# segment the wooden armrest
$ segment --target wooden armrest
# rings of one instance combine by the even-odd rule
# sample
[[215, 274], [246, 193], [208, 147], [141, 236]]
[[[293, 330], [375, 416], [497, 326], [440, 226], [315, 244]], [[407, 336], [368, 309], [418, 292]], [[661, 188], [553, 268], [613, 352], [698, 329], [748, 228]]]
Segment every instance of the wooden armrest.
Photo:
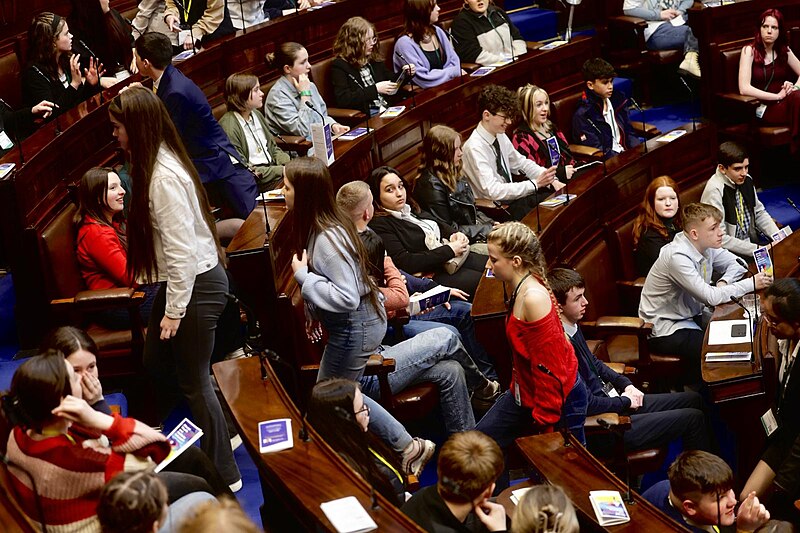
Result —
[[620, 328], [641, 329], [644, 325], [644, 321], [637, 317], [607, 316], [601, 316], [595, 322], [595, 327], [602, 328], [609, 327]]
[[623, 28], [628, 27], [632, 27], [636, 29], [640, 29], [643, 31], [647, 26], [647, 20], [637, 17], [622, 15], [614, 16], [608, 17], [607, 21], [610, 29], [611, 26], [615, 26]]
[[608, 423], [609, 425], [613, 426], [617, 426], [619, 423], [620, 415], [616, 413], [602, 413], [600, 414], [586, 417], [584, 426], [589, 427], [601, 427], [599, 422], [601, 419]]
[[615, 372], [619, 374], [626, 375], [633, 375], [637, 374], [638, 370], [634, 367], [627, 366], [623, 363], [608, 362], [604, 362], [605, 365]]
[[641, 133], [643, 137], [649, 138], [653, 138], [661, 134], [660, 130], [656, 126], [639, 121], [630, 121], [633, 128], [637, 133]]
[[753, 107], [757, 107], [759, 104], [759, 100], [755, 97], [733, 93], [717, 93], [716, 97], [727, 100], [736, 102], [740, 102], [744, 104], [752, 105]]
[[570, 144], [570, 150], [574, 156], [578, 159], [583, 160], [599, 160], [603, 158], [603, 153], [600, 149], [583, 145], [574, 144]]
[[392, 358], [385, 358], [379, 354], [372, 354], [368, 359], [365, 368], [364, 375], [387, 375], [395, 370], [396, 366], [396, 361]]
[[364, 120], [367, 116], [361, 111], [355, 110], [353, 109], [337, 108], [327, 107], [328, 115], [334, 118], [356, 118], [360, 120]]
[[634, 288], [641, 290], [643, 288], [646, 277], [640, 277], [634, 280], [620, 280], [616, 281], [616, 284], [623, 287]]
[[69, 298], [52, 300], [50, 305], [57, 309], [63, 309], [67, 307], [74, 307], [83, 311], [99, 310], [124, 307], [139, 306], [144, 299], [144, 293], [131, 288], [116, 288], [112, 289], [84, 291], [79, 292], [75, 297]]
[[468, 73], [470, 73], [481, 67], [481, 65], [476, 63], [468, 63], [462, 62], [460, 67]]
[[529, 52], [530, 51], [537, 50], [543, 46], [543, 43], [536, 41], [526, 41], [526, 46]]
[[407, 474], [406, 481], [406, 490], [412, 493], [416, 492], [420, 488], [419, 479], [412, 474]]

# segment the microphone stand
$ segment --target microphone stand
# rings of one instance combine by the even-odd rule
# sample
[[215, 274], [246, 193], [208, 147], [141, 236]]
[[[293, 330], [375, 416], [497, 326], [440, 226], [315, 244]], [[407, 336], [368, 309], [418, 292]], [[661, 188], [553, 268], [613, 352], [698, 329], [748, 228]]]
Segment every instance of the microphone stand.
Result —
[[799, 213], [800, 213], [800, 208], [795, 204], [791, 198], [787, 197], [786, 199], [789, 204], [793, 209]]
[[[415, 95], [415, 86], [413, 80], [413, 76], [409, 78], [409, 83], [411, 87], [412, 108], [416, 108]], [[412, 65], [406, 59], [402, 53], [398, 51], [394, 52], [401, 60], [406, 65]]]
[[[643, 126], [646, 130], [647, 125], [644, 112], [637, 102], [634, 98], [630, 97], [629, 99], [633, 105], [640, 113], [642, 117]], [[647, 154], [648, 152], [647, 140], [646, 131], [643, 131], [644, 135], [642, 140], [644, 145], [644, 153]]]
[[[514, 51], [513, 46], [513, 36], [511, 33], [511, 26], [509, 20], [509, 32], [510, 42], [511, 54], [512, 64], [516, 60]], [[492, 15], [499, 14], [502, 21], [501, 25], [506, 23], [506, 21], [502, 14], [500, 14], [498, 10], [494, 9], [491, 13]], [[498, 31], [498, 35], [500, 35]], [[502, 43], [502, 36], [501, 41]]]
[[695, 132], [696, 130], [696, 119], [694, 111], [694, 92], [686, 81], [683, 76], [678, 76], [684, 86], [688, 91], [690, 95], [690, 104], [692, 108], [692, 131]]
[[[369, 123], [370, 115], [370, 111], [369, 101], [365, 101], [364, 106], [364, 110], [366, 117], [366, 122], [367, 135], [371, 134], [370, 133], [370, 127]], [[348, 72], [347, 74], [354, 83], [363, 91], [367, 90], [352, 74]]]
[[560, 432], [562, 436], [564, 444], [564, 447], [571, 447], [569, 440], [569, 434], [566, 419], [564, 415], [564, 409], [566, 401], [562, 382], [553, 374], [551, 370], [541, 363], [537, 365], [538, 370], [551, 377], [559, 384], [562, 402], [561, 407], [561, 413], [563, 422]]
[[750, 338], [751, 346], [751, 360], [755, 355], [755, 347], [754, 340], [755, 332], [757, 327], [757, 323], [752, 320], [752, 316], [749, 310], [742, 302], [740, 298], [732, 295], [730, 298], [731, 301], [743, 309], [751, 323], [751, 340]]
[[519, 172], [520, 174], [531, 182], [535, 189], [534, 194], [536, 197], [536, 206], [535, 206], [537, 221], [537, 235], [541, 233], [540, 212], [539, 204], [540, 200], [538, 197], [538, 186], [534, 180], [526, 175], [524, 171], [520, 169]]
[[496, 207], [505, 213], [509, 218], [509, 219], [513, 219], [514, 218], [509, 211], [505, 208], [503, 206], [499, 201], [494, 200], [493, 203], [495, 207]]
[[[631, 470], [630, 465], [626, 457], [625, 466], [625, 480], [626, 488], [624, 500], [628, 505], [633, 505], [636, 503], [633, 497], [630, 478], [631, 476]], [[601, 427], [614, 434], [616, 438], [620, 439], [623, 447], [623, 451], [625, 450], [624, 443], [624, 438], [609, 422], [602, 418], [598, 418], [597, 422]]]
[[[756, 274], [752, 274], [753, 286], [753, 294], [756, 299], [756, 303], [754, 305], [754, 312], [755, 322], [757, 323], [759, 320], [758, 310], [758, 306], [757, 302], [758, 298], [756, 284], [756, 280], [755, 278]], [[736, 262], [745, 269], [749, 272], [747, 265], [744, 260], [739, 257], [736, 257]]]
[[[459, 42], [453, 35], [451, 29], [446, 29], [448, 30], [444, 30], [445, 32], [449, 37], [451, 41], [451, 45], [459, 44]], [[463, 80], [464, 74], [463, 75], [464, 69], [460, 68], [460, 80], [463, 84]]]
[[325, 118], [315, 107], [311, 101], [306, 101], [304, 104], [318, 114], [322, 120], [322, 124], [324, 127], [325, 123]]
[[243, 4], [242, 0], [238, 0], [238, 1], [240, 8], [240, 12], [242, 20], [242, 28], [243, 34], [246, 34], [246, 24], [244, 15]]
[[598, 126], [592, 120], [587, 117], [587, 120], [591, 126], [595, 131], [598, 135], [601, 145], [601, 149], [603, 153], [602, 158], [602, 164], [603, 166], [604, 176], [607, 176], [606, 156], [605, 144], [602, 133]]
[[[59, 136], [62, 132], [59, 115], [55, 111], [55, 105], [53, 113], [55, 121], [55, 137]], [[35, 65], [33, 65], [34, 70], [48, 82], [48, 84], [53, 84], [52, 80], [47, 76]]]

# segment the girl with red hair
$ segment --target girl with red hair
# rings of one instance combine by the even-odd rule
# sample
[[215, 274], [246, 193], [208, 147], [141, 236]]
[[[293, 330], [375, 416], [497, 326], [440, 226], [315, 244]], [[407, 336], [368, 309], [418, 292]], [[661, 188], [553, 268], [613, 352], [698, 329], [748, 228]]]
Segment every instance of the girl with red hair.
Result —
[[633, 245], [638, 274], [645, 277], [657, 258], [662, 247], [672, 241], [673, 237], [681, 230], [679, 191], [676, 183], [668, 176], [662, 176], [653, 180], [647, 187], [645, 196], [633, 225]]

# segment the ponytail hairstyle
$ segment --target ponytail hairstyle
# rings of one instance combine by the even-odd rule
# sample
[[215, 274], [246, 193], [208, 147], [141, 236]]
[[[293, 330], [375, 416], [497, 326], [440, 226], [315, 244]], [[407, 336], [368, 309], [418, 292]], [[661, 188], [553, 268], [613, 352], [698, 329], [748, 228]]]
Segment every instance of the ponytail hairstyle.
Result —
[[285, 75], [283, 68], [285, 66], [292, 68], [300, 51], [305, 48], [300, 44], [295, 42], [284, 42], [275, 51], [267, 54], [266, 59], [267, 64], [275, 68], [281, 76]]
[[167, 514], [168, 493], [165, 485], [154, 473], [148, 470], [132, 472], [122, 472], [113, 477], [102, 489], [97, 507], [97, 514], [103, 533], [148, 533], [153, 531], [153, 525], [164, 521]]
[[523, 268], [531, 272], [551, 293], [547, 278], [547, 267], [541, 245], [535, 233], [527, 226], [520, 222], [506, 222], [494, 227], [487, 237], [487, 242], [496, 245], [504, 257], [511, 258], [518, 256], [521, 260]]
[[104, 208], [109, 207], [107, 203], [107, 192], [110, 173], [117, 173], [110, 167], [94, 167], [85, 172], [78, 186], [78, 194], [79, 206], [73, 221], [78, 225], [82, 225], [87, 216], [94, 219], [95, 223], [111, 227], [116, 233], [123, 247], [127, 251], [127, 237], [124, 226], [123, 213], [116, 214], [123, 224], [115, 226], [106, 219]]
[[423, 139], [421, 164], [419, 168], [421, 172], [427, 169], [440, 180], [453, 193], [456, 189], [462, 166], [454, 164], [456, 139], [461, 141], [461, 136], [457, 131], [445, 125], [440, 124], [432, 127]]
[[339, 251], [345, 261], [344, 254], [355, 258], [360, 271], [355, 273], [369, 290], [370, 301], [378, 314], [385, 315], [385, 311], [378, 299], [378, 287], [369, 275], [369, 269], [364, 248], [353, 221], [336, 203], [332, 180], [327, 166], [315, 157], [301, 157], [289, 161], [284, 168], [284, 179], [289, 181], [294, 189], [294, 208], [288, 211], [284, 219], [290, 232], [289, 241], [289, 250], [293, 253], [300, 253], [307, 248], [309, 241], [328, 229], [336, 228], [344, 232], [346, 238], [342, 240], [342, 247]]
[[150, 217], [150, 185], [159, 150], [162, 144], [173, 154], [191, 178], [204, 220], [215, 241], [221, 261], [223, 261], [216, 233], [216, 225], [211, 213], [205, 190], [200, 181], [199, 176], [163, 103], [151, 90], [143, 87], [131, 87], [116, 96], [109, 106], [109, 115], [124, 125], [128, 136], [128, 154], [131, 165], [130, 174], [135, 184], [132, 194], [128, 228], [129, 251], [128, 256], [128, 271], [133, 279], [142, 278], [151, 284], [158, 276], [152, 223]]
[[33, 17], [27, 33], [28, 49], [28, 64], [37, 66], [54, 81], [58, 81], [58, 66], [69, 76], [71, 72], [68, 54], [59, 54], [56, 44], [57, 38], [61, 33], [67, 23], [65, 19], [56, 14], [49, 12], [43, 12]]
[[326, 443], [358, 473], [380, 493], [394, 503], [398, 499], [390, 482], [377, 466], [375, 458], [370, 449], [378, 453], [398, 472], [403, 472], [395, 452], [389, 450], [382, 442], [363, 430], [356, 418], [354, 407], [355, 394], [358, 384], [350, 379], [332, 378], [321, 381], [314, 386], [307, 407], [308, 421]]

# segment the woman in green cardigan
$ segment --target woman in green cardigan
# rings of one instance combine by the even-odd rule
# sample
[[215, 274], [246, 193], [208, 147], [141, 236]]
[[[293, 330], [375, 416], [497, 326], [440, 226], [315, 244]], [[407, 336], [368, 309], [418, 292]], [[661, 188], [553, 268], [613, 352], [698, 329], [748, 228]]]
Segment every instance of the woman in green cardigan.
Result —
[[290, 159], [289, 155], [277, 146], [260, 109], [263, 105], [264, 94], [261, 89], [257, 76], [246, 74], [233, 74], [226, 80], [225, 91], [226, 103], [228, 111], [220, 119], [220, 124], [248, 167], [256, 174], [259, 191], [264, 192], [281, 187], [284, 166]]

